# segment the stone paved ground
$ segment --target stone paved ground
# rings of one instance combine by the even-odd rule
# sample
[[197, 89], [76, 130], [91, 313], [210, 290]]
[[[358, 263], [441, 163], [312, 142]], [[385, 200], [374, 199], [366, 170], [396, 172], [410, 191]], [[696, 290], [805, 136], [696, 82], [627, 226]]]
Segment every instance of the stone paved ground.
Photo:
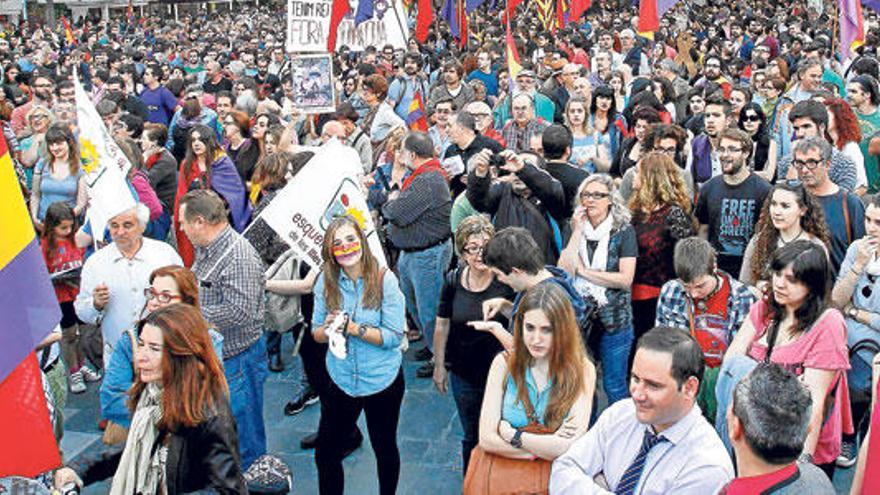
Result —
[[[405, 361], [406, 391], [401, 412], [398, 441], [402, 459], [401, 477], [398, 492], [403, 495], [452, 495], [460, 493], [462, 474], [460, 462], [460, 427], [451, 396], [440, 396], [433, 387], [430, 379], [416, 379], [415, 370], [419, 364], [409, 359]], [[270, 375], [265, 387], [265, 414], [269, 452], [280, 456], [292, 469], [295, 481], [293, 494], [317, 494], [317, 475], [313, 460], [313, 451], [304, 451], [299, 448], [300, 438], [316, 429], [319, 417], [319, 405], [311, 406], [297, 416], [291, 417], [283, 416], [283, 407], [298, 386], [299, 365], [291, 365], [290, 350], [290, 339], [285, 338], [284, 345], [288, 367], [283, 373]], [[62, 446], [67, 458], [74, 458], [86, 449], [96, 448], [101, 434], [97, 428], [98, 407], [97, 384], [89, 384], [89, 390], [81, 395], [70, 395], [66, 412], [66, 430]], [[344, 461], [347, 494], [373, 494], [378, 492], [374, 457], [367, 438], [363, 446]], [[847, 493], [853, 470], [838, 470], [834, 483], [839, 493]], [[108, 493], [108, 484], [86, 488], [84, 495]], [[366, 438], [366, 426], [362, 416], [359, 425]]]

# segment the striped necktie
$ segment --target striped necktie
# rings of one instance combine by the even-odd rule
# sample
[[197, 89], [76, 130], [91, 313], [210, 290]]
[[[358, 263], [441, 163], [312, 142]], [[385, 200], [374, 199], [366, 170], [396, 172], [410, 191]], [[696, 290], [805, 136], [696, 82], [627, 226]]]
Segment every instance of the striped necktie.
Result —
[[667, 440], [666, 438], [654, 434], [650, 428], [646, 428], [644, 436], [642, 446], [630, 465], [624, 473], [615, 491], [615, 495], [632, 495], [638, 483], [645, 465], [646, 458], [651, 449], [658, 444]]

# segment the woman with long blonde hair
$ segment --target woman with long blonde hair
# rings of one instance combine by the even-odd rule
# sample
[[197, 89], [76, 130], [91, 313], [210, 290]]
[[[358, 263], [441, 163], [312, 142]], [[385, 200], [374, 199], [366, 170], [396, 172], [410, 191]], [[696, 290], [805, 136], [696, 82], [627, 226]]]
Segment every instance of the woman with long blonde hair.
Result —
[[664, 283], [676, 277], [673, 264], [674, 247], [677, 241], [696, 234], [696, 225], [688, 192], [681, 170], [667, 153], [654, 151], [647, 154], [637, 164], [629, 206], [637, 239], [639, 256], [637, 261], [632, 291], [634, 337], [635, 341], [653, 327], [660, 290]]

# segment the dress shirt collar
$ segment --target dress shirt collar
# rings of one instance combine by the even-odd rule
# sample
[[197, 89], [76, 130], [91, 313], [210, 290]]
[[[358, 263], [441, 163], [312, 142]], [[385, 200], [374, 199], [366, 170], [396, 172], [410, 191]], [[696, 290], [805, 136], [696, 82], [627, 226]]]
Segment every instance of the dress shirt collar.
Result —
[[[676, 445], [685, 439], [685, 438], [691, 430], [702, 417], [702, 412], [698, 405], [694, 404], [690, 411], [681, 419], [670, 427], [658, 434], [668, 440], [672, 445]], [[644, 425], [645, 428], [649, 428], [651, 425]]]

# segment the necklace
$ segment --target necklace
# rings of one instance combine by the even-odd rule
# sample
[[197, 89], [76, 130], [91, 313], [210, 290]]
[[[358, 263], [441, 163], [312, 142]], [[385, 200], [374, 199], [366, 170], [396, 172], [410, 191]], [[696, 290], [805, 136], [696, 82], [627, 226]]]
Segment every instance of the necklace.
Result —
[[788, 244], [797, 240], [803, 235], [804, 231], [801, 229], [795, 237], [794, 237], [790, 240], [786, 241], [783, 236], [781, 232], [780, 231], [779, 238], [780, 242], [784, 245]]

